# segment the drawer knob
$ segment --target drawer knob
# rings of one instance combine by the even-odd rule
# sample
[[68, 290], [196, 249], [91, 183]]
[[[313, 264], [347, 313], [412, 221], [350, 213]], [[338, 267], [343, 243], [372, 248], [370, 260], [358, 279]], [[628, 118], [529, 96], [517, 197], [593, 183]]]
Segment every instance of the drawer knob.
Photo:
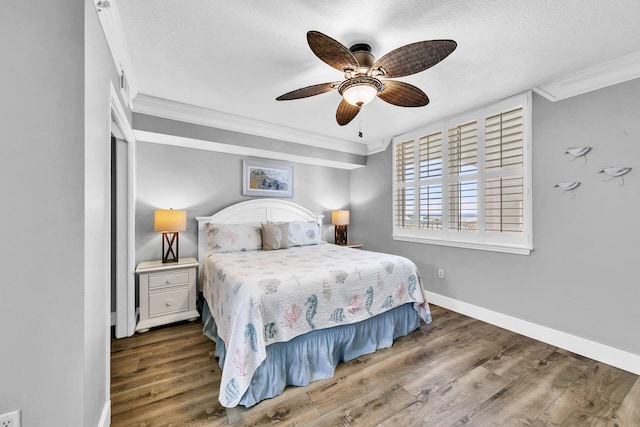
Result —
[[171, 283], [170, 280], [166, 280], [165, 283], [166, 285], [167, 283], [167, 285]]
[[173, 300], [171, 299], [167, 300], [166, 299], [165, 305], [168, 307], [172, 305], [173, 304]]

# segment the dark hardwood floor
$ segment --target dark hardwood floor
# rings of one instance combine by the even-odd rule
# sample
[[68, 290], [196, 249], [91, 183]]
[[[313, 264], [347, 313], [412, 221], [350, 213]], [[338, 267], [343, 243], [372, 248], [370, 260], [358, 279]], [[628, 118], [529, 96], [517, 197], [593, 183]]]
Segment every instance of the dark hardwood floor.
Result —
[[434, 320], [408, 336], [397, 339], [393, 346], [339, 365], [333, 378], [315, 382], [307, 387], [289, 387], [282, 395], [247, 409], [242, 407], [227, 409], [218, 403], [218, 390], [221, 372], [213, 355], [215, 344], [203, 335], [199, 322], [177, 324], [112, 342], [111, 365], [112, 426], [252, 426], [256, 425], [311, 426], [440, 426], [459, 425], [482, 426], [640, 426], [640, 382], [638, 376], [436, 306], [432, 306]]

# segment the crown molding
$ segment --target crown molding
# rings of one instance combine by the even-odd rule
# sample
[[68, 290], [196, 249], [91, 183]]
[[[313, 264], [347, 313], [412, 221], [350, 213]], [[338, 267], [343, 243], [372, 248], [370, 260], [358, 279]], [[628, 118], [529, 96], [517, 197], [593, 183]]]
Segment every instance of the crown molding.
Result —
[[536, 87], [534, 91], [552, 102], [558, 101], [578, 95], [640, 77], [640, 51], [627, 55], [554, 80], [551, 82]]
[[364, 164], [353, 163], [300, 155], [250, 147], [228, 144], [204, 140], [139, 130], [134, 130], [136, 141], [148, 142], [152, 143], [176, 146], [238, 155], [259, 157], [264, 159], [268, 159], [321, 166], [348, 170], [352, 170], [364, 167]]
[[381, 152], [385, 151], [388, 147], [392, 140], [392, 138], [389, 138], [385, 139], [380, 139], [376, 141], [367, 143], [367, 151], [366, 155], [372, 155]]
[[369, 155], [369, 145], [349, 141], [289, 127], [252, 119], [205, 108], [139, 93], [133, 101], [132, 108], [134, 112], [139, 113], [227, 130], [307, 145], [320, 148], [360, 155]]

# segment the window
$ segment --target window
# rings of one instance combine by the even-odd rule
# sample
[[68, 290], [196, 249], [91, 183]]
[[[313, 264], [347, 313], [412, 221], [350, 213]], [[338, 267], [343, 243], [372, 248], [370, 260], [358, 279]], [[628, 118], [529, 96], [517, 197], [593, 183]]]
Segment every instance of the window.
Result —
[[525, 93], [490, 106], [407, 133], [394, 138], [394, 239], [523, 254], [528, 254], [531, 249], [531, 233], [530, 156], [531, 146], [530, 93]]

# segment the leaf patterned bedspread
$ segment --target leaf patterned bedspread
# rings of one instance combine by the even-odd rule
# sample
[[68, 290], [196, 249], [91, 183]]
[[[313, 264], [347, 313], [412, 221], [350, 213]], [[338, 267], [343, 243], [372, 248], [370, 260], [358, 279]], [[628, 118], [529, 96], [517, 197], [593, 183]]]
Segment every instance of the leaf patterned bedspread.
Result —
[[218, 334], [226, 343], [227, 354], [223, 368], [219, 401], [226, 407], [236, 406], [249, 385], [254, 372], [266, 356], [266, 346], [275, 342], [284, 342], [310, 331], [361, 321], [411, 301], [423, 320], [429, 322], [431, 318], [415, 264], [406, 258], [398, 256], [327, 244], [295, 247], [283, 250], [224, 253], [208, 252], [202, 267], [202, 290], [217, 326]]

